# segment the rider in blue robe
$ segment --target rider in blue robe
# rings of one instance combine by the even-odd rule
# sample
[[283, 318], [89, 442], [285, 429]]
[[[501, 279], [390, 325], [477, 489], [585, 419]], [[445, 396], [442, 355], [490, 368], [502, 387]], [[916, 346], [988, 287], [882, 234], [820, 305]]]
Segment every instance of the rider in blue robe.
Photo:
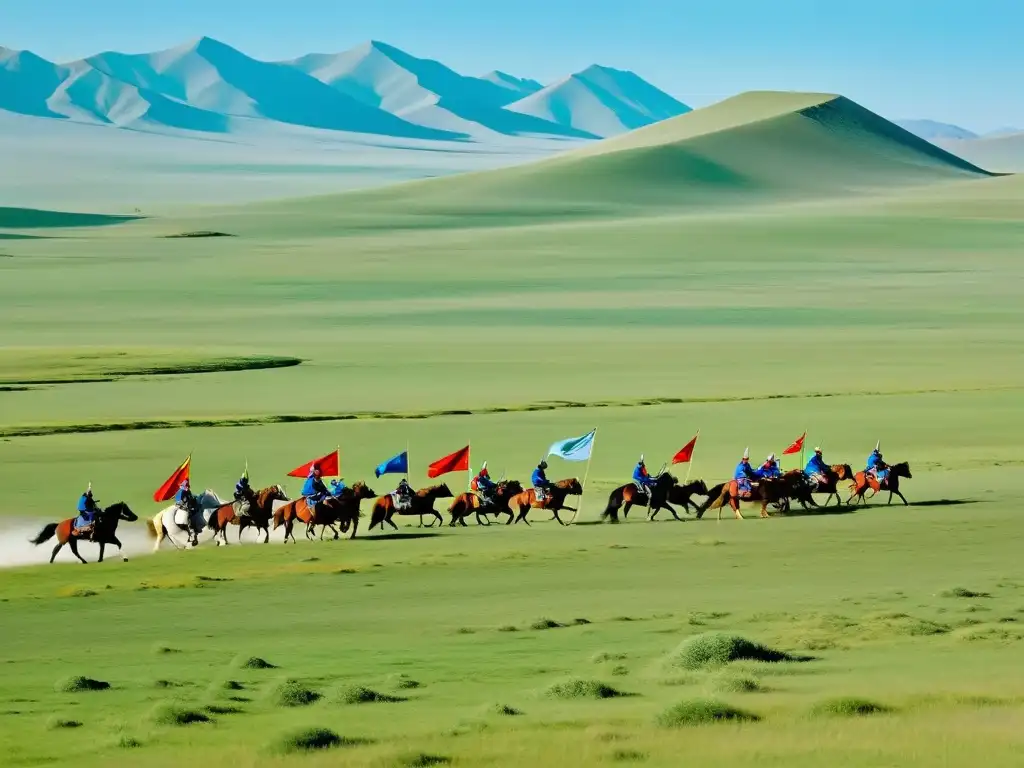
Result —
[[181, 484], [174, 498], [175, 505], [184, 510], [191, 513], [195, 507], [197, 502], [190, 489], [190, 482], [186, 478]]
[[77, 506], [78, 516], [75, 522], [74, 527], [79, 534], [86, 534], [91, 532], [93, 528], [95, 519], [95, 514], [98, 508], [94, 499], [90, 482], [86, 491], [81, 495]]
[[539, 501], [546, 497], [552, 485], [545, 475], [545, 470], [548, 466], [546, 462], [542, 460], [533, 472], [531, 476], [531, 482]]
[[804, 471], [805, 477], [810, 481], [817, 483], [827, 480], [830, 469], [823, 459], [821, 448], [816, 447], [813, 455], [806, 464]]
[[234, 491], [234, 498], [238, 503], [238, 515], [249, 515], [251, 501], [254, 497], [254, 494], [249, 483], [247, 472], [240, 477], [237, 482]]
[[866, 465], [866, 471], [875, 475], [876, 479], [881, 483], [887, 479], [888, 473], [888, 465], [884, 462], [882, 453], [877, 445], [869, 456]]
[[308, 508], [312, 509], [326, 498], [329, 494], [328, 490], [321, 477], [321, 472], [319, 467], [314, 465], [310, 470], [302, 488], [301, 494], [306, 500]]
[[473, 484], [481, 499], [486, 502], [492, 502], [494, 498], [494, 493], [497, 486], [495, 482], [491, 479], [485, 461], [480, 470], [474, 479]]
[[632, 475], [632, 479], [639, 489], [649, 493], [655, 482], [649, 473], [644, 462], [644, 458], [642, 454], [640, 459], [634, 469]]
[[330, 492], [333, 497], [340, 497], [342, 493], [347, 487], [347, 486], [342, 479], [335, 479], [330, 482], [331, 491]]
[[758, 478], [757, 474], [750, 464], [748, 455], [744, 454], [734, 472], [734, 479], [737, 483], [738, 492], [748, 494], [752, 493], [751, 481]]
[[773, 479], [782, 477], [782, 472], [773, 453], [767, 457], [765, 463], [755, 471], [758, 477], [764, 479]]

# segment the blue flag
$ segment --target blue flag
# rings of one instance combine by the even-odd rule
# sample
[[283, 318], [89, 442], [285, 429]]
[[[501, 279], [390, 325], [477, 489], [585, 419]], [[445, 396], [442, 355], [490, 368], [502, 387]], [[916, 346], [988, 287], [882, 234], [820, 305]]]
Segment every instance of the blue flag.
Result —
[[375, 476], [378, 478], [385, 474], [408, 474], [408, 456], [406, 451], [401, 453], [378, 465], [375, 469]]
[[568, 461], [587, 461], [590, 457], [596, 433], [596, 428], [584, 436], [557, 441], [549, 447], [548, 455], [554, 455]]

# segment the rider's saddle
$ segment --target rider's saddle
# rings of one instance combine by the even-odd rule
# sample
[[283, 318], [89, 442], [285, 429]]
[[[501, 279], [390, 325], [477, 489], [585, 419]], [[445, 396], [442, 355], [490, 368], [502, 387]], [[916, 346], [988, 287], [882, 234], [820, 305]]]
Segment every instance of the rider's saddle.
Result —
[[408, 510], [412, 508], [413, 504], [413, 495], [404, 495], [392, 492], [391, 496], [397, 510]]

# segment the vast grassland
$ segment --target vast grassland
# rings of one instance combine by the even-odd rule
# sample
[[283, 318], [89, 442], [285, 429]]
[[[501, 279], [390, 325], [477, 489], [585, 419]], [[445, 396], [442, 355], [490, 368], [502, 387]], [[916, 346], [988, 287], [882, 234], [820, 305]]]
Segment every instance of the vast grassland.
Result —
[[[196, 484], [226, 495], [246, 460], [257, 486], [283, 481], [286, 470], [340, 444], [344, 474], [386, 492], [393, 478], [372, 479], [373, 465], [409, 445], [417, 485], [428, 462], [472, 440], [474, 462], [522, 479], [552, 441], [599, 427], [580, 522], [596, 522], [608, 491], [625, 480], [640, 451], [655, 468], [701, 429], [692, 477], [724, 480], [747, 444], [756, 457], [779, 450], [805, 429], [831, 460], [860, 464], [878, 438], [889, 458], [913, 465], [904, 489], [913, 504], [754, 520], [645, 523], [639, 510], [626, 525], [524, 526], [366, 533], [351, 542], [212, 548], [136, 558], [142, 523], [122, 526], [132, 549], [128, 562], [22, 567], [0, 571], [0, 744], [6, 764], [261, 765], [675, 765], [699, 761], [742, 766], [1017, 765], [1024, 742], [1024, 567], [1020, 558], [1024, 355], [1023, 187], [1015, 177], [954, 181], [897, 189], [881, 175], [884, 193], [845, 190], [823, 197], [817, 184], [792, 182], [778, 199], [681, 208], [678, 196], [641, 211], [605, 192], [599, 215], [566, 207], [550, 217], [523, 216], [535, 187], [499, 184], [477, 196], [482, 219], [458, 202], [478, 182], [469, 177], [382, 193], [206, 211], [182, 220], [153, 219], [98, 228], [7, 229], [0, 261], [0, 537], [11, 562], [48, 559], [24, 540], [45, 522], [68, 516], [86, 481], [107, 504], [124, 497], [140, 515], [156, 512], [150, 493], [190, 451]], [[805, 660], [698, 665], [688, 642], [715, 649], [721, 639], [688, 640], [705, 631], [735, 635]], [[328, 751], [293, 750], [303, 728], [330, 729], [342, 742]], [[75, 675], [110, 684], [104, 691], [59, 691]], [[606, 176], [612, 186], [646, 178], [643, 163]], [[220, 230], [236, 237], [165, 239], [165, 234]], [[582, 475], [585, 467], [553, 461], [552, 476]], [[275, 665], [263, 670], [243, 667], [252, 656]], [[372, 212], [369, 228], [353, 211]]]

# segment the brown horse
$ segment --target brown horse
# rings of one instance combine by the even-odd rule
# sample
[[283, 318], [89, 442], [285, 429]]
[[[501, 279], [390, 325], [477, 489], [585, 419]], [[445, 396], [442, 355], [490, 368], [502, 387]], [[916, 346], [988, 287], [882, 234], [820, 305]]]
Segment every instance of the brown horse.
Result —
[[100, 549], [98, 563], [103, 561], [106, 544], [114, 544], [121, 550], [122, 544], [115, 535], [119, 521], [133, 522], [138, 519], [125, 502], [119, 502], [95, 513], [93, 531], [85, 536], [78, 536], [74, 525], [76, 518], [70, 518], [58, 523], [50, 523], [30, 542], [37, 546], [57, 536], [57, 543], [52, 552], [49, 563], [53, 563], [56, 556], [66, 543], [72, 552], [83, 564], [88, 562], [80, 555], [77, 545], [79, 541], [91, 541], [99, 544]]
[[784, 476], [792, 482], [792, 498], [797, 500], [805, 510], [810, 506], [815, 507], [819, 506], [813, 498], [814, 493], [824, 493], [828, 495], [823, 506], [828, 506], [834, 495], [837, 507], [842, 503], [837, 486], [839, 481], [853, 479], [853, 472], [850, 464], [834, 464], [829, 467], [824, 479], [814, 482], [807, 478], [802, 470], [797, 469], [786, 472]]
[[398, 509], [391, 494], [378, 498], [374, 504], [371, 513], [370, 530], [378, 525], [383, 529], [384, 522], [388, 524], [396, 531], [398, 527], [391, 518], [396, 514], [405, 516], [432, 515], [443, 524], [443, 517], [434, 508], [435, 501], [440, 498], [452, 498], [453, 494], [446, 484], [437, 486], [429, 487], [416, 491], [412, 498], [411, 506], [407, 509]]
[[274, 485], [254, 493], [250, 491], [248, 515], [238, 515], [241, 505], [237, 500], [219, 507], [213, 511], [207, 524], [207, 528], [214, 531], [214, 536], [218, 544], [228, 545], [226, 533], [228, 526], [233, 524], [239, 527], [238, 540], [241, 541], [242, 534], [246, 527], [253, 526], [257, 531], [257, 541], [260, 530], [265, 533], [264, 543], [268, 543], [270, 536], [269, 524], [273, 516], [273, 502], [290, 500], [281, 485]]
[[545, 497], [542, 501], [538, 501], [535, 488], [531, 488], [511, 497], [508, 502], [509, 511], [519, 510], [514, 523], [522, 521], [530, 525], [526, 517], [530, 509], [543, 509], [551, 511], [554, 517], [561, 525], [565, 525], [558, 513], [562, 510], [577, 512], [576, 508], [565, 506], [566, 497], [570, 495], [581, 496], [583, 491], [580, 481], [576, 478], [569, 478], [558, 481], [548, 488]]
[[315, 523], [311, 523], [307, 528], [307, 538], [313, 539], [313, 527], [318, 524], [322, 526], [320, 537], [322, 541], [326, 530], [330, 528], [336, 541], [339, 537], [339, 532], [333, 526], [337, 524], [341, 532], [347, 534], [349, 539], [354, 538], [357, 531], [360, 514], [360, 503], [366, 499], [373, 499], [376, 495], [375, 491], [360, 481], [349, 487], [344, 488], [338, 495], [334, 496], [334, 503], [317, 512]]
[[273, 531], [283, 524], [285, 528], [285, 544], [290, 538], [293, 543], [296, 543], [293, 532], [295, 522], [298, 521], [306, 524], [306, 530], [307, 538], [312, 538], [311, 531], [315, 525], [320, 524], [320, 519], [325, 519], [334, 524], [337, 519], [331, 508], [338, 502], [334, 496], [329, 496], [316, 504], [314, 509], [310, 508], [305, 497], [301, 497], [278, 508], [273, 512]]
[[738, 481], [733, 480], [723, 484], [721, 493], [705, 508], [718, 510], [718, 517], [720, 521], [722, 507], [728, 503], [737, 519], [744, 519], [740, 511], [741, 502], [761, 503], [760, 517], [766, 518], [770, 516], [767, 510], [769, 503], [781, 508], [788, 508], [788, 495], [790, 491], [790, 483], [783, 478], [764, 478], [753, 484], [751, 493], [747, 495], [741, 495], [738, 488]]
[[668, 472], [663, 472], [654, 478], [654, 484], [649, 492], [641, 491], [634, 482], [615, 489], [610, 495], [607, 506], [601, 516], [601, 520], [608, 519], [613, 523], [618, 523], [618, 512], [621, 507], [625, 518], [629, 510], [633, 505], [649, 507], [648, 519], [652, 520], [661, 508], [668, 508], [675, 519], [681, 521], [675, 510], [668, 501], [669, 494], [673, 488], [677, 487], [678, 480]]
[[512, 523], [514, 517], [512, 511], [508, 507], [508, 500], [523, 491], [520, 481], [498, 481], [493, 494], [494, 504], [486, 504], [477, 493], [465, 492], [456, 497], [448, 510], [451, 515], [450, 528], [459, 525], [466, 526], [465, 519], [471, 513], [475, 512], [477, 524], [491, 524], [483, 517], [493, 513], [496, 517], [501, 514], [508, 514], [506, 525]]
[[681, 485], [677, 485], [670, 489], [667, 501], [671, 504], [683, 506], [684, 511], [689, 512], [692, 505], [695, 514], [699, 511], [700, 505], [692, 499], [696, 495], [703, 496], [707, 496], [709, 492], [708, 488], [703, 480], [697, 480]]
[[908, 462], [901, 462], [889, 466], [889, 473], [887, 479], [881, 484], [874, 475], [865, 471], [857, 472], [850, 486], [851, 494], [847, 501], [848, 505], [855, 497], [858, 504], [867, 501], [866, 493], [869, 488], [873, 491], [872, 496], [881, 491], [889, 491], [889, 496], [887, 504], [891, 504], [894, 493], [903, 501], [904, 505], [908, 505], [908, 501], [899, 490], [899, 479], [902, 477], [906, 479], [912, 479], [912, 473]]

